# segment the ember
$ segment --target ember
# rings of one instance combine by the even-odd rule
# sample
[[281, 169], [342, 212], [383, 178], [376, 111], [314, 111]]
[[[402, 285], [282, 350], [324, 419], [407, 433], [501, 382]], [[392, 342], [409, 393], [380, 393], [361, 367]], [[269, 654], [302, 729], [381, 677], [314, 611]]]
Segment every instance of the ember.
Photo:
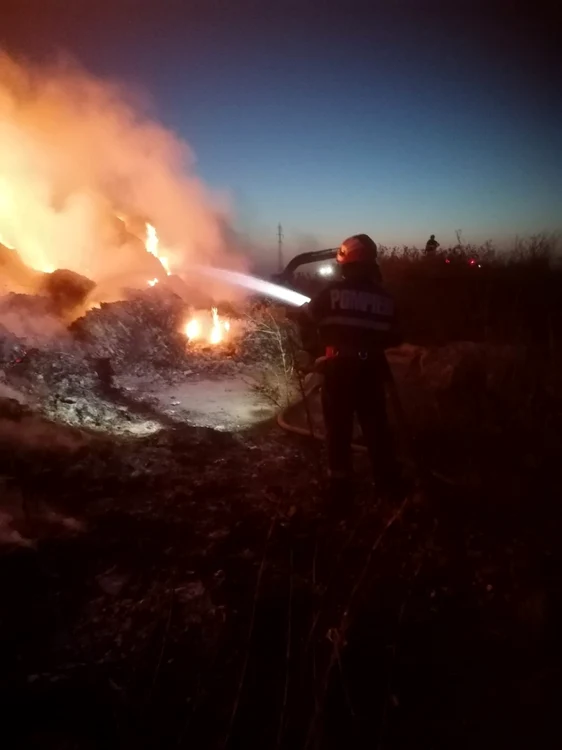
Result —
[[203, 340], [207, 343], [215, 346], [224, 342], [231, 329], [231, 323], [227, 320], [221, 320], [216, 307], [211, 308], [211, 315], [210, 320], [207, 312], [200, 313], [190, 319], [186, 324], [184, 330], [186, 336], [189, 342], [199, 341]]

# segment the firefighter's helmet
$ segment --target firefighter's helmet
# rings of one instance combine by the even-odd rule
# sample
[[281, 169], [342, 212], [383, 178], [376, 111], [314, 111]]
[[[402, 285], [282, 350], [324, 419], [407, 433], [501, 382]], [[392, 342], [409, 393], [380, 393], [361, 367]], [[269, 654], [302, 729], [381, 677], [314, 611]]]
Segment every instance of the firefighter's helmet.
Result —
[[358, 263], [367, 264], [377, 264], [377, 247], [374, 241], [366, 234], [357, 234], [345, 240], [340, 247], [336, 256], [336, 260], [339, 265], [345, 265]]

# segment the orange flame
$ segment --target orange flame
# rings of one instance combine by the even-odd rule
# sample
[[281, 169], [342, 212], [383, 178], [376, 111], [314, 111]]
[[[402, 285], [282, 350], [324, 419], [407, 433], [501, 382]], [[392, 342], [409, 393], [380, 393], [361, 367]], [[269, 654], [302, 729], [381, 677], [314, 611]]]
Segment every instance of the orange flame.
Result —
[[[184, 332], [189, 342], [205, 339], [209, 345], [215, 346], [224, 342], [231, 328], [231, 323], [227, 320], [221, 320], [218, 314], [218, 309], [214, 306], [211, 310], [211, 323], [210, 327], [202, 323], [200, 317], [193, 316], [186, 324], [184, 328]], [[208, 314], [203, 314], [203, 319], [208, 320]]]
[[155, 227], [149, 223], [146, 223], [146, 233], [145, 246], [146, 250], [159, 260], [167, 275], [171, 275], [168, 258], [165, 256], [161, 256], [159, 250], [159, 238]]
[[[0, 48], [0, 243], [17, 252], [21, 262], [30, 268], [43, 271], [66, 269], [82, 274], [104, 288], [99, 294], [114, 296], [132, 285], [146, 287], [151, 273], [158, 273], [159, 280], [187, 265], [197, 250], [197, 262], [216, 262], [224, 251], [222, 210], [192, 170], [191, 159], [183, 159], [188, 146], [169, 131], [134, 109], [134, 99], [119, 85], [94, 78], [65, 60], [63, 65], [36, 65], [14, 61]], [[144, 253], [149, 252], [160, 261], [163, 271], [141, 271], [152, 264]], [[114, 219], [115, 213], [129, 217], [123, 228]]]
[[195, 317], [186, 324], [185, 329], [185, 333], [189, 341], [192, 341], [200, 338], [201, 332], [201, 327], [199, 322]]
[[222, 330], [218, 314], [217, 308], [213, 306], [212, 311], [212, 318], [213, 322], [212, 327], [209, 338], [209, 343], [213, 344], [217, 344], [221, 342], [222, 338]]

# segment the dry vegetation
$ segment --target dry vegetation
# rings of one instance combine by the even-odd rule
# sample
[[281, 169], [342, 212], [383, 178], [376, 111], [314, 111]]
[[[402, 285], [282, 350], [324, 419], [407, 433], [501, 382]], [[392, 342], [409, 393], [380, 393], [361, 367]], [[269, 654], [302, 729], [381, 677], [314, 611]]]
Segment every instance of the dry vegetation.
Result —
[[257, 395], [281, 409], [285, 408], [294, 400], [297, 390], [296, 382], [295, 357], [298, 346], [298, 333], [296, 325], [288, 320], [282, 309], [277, 306], [261, 305], [254, 307], [247, 315], [249, 333], [239, 344], [239, 355], [256, 362], [255, 371], [252, 380], [252, 385]]
[[[518, 243], [509, 251], [497, 252], [490, 243], [480, 247], [468, 245], [438, 252], [433, 258], [427, 258], [417, 249], [382, 248], [380, 263], [385, 282], [396, 296], [403, 326], [405, 340], [412, 343], [435, 345], [461, 340], [528, 345], [534, 347], [552, 346], [562, 338], [562, 248], [558, 236], [539, 236]], [[300, 286], [309, 294], [322, 282], [308, 274], [300, 279]], [[467, 265], [468, 258], [476, 258], [481, 267]], [[449, 264], [444, 263], [448, 256], [453, 261]]]
[[[480, 250], [481, 269], [429, 262], [414, 252], [383, 254], [383, 272], [400, 302], [406, 339], [414, 343], [397, 374], [419, 488], [400, 508], [375, 505], [360, 458], [358, 502], [347, 519], [328, 514], [322, 492], [322, 446], [266, 427], [232, 435], [177, 425], [142, 439], [87, 437], [75, 430], [57, 442], [16, 440], [18, 425], [33, 419], [27, 414], [5, 415], [12, 429], [0, 432], [0, 485], [11, 517], [0, 567], [4, 609], [0, 626], [2, 670], [0, 696], [10, 718], [26, 713], [25, 725], [11, 720], [4, 729], [14, 748], [238, 748], [337, 749], [344, 747], [469, 749], [560, 747], [561, 651], [561, 536], [562, 394], [560, 356], [562, 277], [546, 240], [536, 240], [511, 258]], [[254, 332], [243, 345], [262, 363], [262, 394], [282, 403], [292, 378], [291, 327], [276, 308], [262, 305]], [[34, 436], [46, 435], [53, 425], [35, 425]]]

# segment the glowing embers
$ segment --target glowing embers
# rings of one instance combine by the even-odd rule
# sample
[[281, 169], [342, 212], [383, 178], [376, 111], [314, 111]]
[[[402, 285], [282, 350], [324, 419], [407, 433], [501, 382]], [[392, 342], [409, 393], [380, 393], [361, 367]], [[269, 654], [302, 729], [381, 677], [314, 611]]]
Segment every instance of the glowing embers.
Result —
[[228, 342], [231, 326], [230, 321], [219, 316], [217, 308], [213, 307], [210, 314], [205, 311], [194, 314], [184, 326], [184, 332], [189, 342], [193, 344], [199, 344], [215, 346]]

